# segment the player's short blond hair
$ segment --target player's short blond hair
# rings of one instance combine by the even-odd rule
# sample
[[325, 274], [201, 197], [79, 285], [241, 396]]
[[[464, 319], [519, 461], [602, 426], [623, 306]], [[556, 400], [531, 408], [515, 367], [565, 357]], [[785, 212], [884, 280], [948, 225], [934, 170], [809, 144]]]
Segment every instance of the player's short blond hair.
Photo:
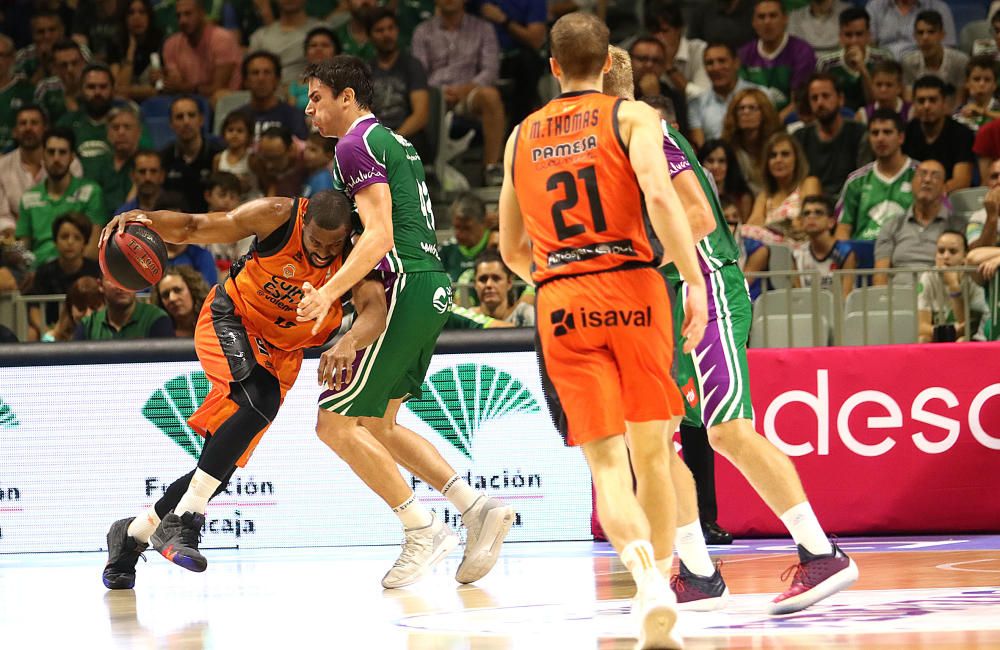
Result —
[[629, 100], [634, 100], [634, 82], [630, 56], [626, 50], [610, 44], [609, 49], [612, 64], [610, 70], [603, 76], [603, 93]]

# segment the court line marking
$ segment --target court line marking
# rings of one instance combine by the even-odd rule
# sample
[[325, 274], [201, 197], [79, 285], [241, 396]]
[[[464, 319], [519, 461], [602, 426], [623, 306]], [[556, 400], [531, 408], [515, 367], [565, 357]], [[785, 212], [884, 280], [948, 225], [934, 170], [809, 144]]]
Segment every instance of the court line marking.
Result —
[[943, 570], [971, 572], [1000, 573], [1000, 569], [959, 568], [960, 565], [971, 564], [983, 562], [995, 562], [1000, 561], [1000, 558], [982, 558], [984, 559], [971, 560], [937, 565], [935, 568]]

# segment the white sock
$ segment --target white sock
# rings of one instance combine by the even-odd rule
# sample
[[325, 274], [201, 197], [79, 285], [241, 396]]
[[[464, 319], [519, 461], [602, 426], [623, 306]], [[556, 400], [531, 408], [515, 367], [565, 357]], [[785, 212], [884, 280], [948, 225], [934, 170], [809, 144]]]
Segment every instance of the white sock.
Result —
[[647, 540], [634, 540], [625, 546], [620, 555], [622, 561], [631, 573], [634, 581], [640, 590], [651, 580], [663, 579], [657, 569], [654, 559], [654, 552], [651, 543]]
[[459, 513], [465, 513], [475, 502], [481, 494], [475, 490], [456, 473], [446, 483], [441, 493], [455, 506]]
[[708, 553], [700, 523], [698, 519], [691, 523], [677, 528], [675, 538], [675, 547], [680, 558], [684, 563], [688, 570], [699, 576], [709, 577], [714, 574], [715, 568]]
[[672, 575], [673, 557], [668, 557], [660, 560], [656, 560], [656, 565], [659, 572], [664, 578], [669, 579]]
[[423, 528], [431, 524], [433, 520], [431, 513], [416, 499], [415, 495], [411, 493], [410, 497], [400, 505], [392, 509], [394, 513], [401, 521], [404, 528], [408, 530]]
[[148, 510], [136, 516], [128, 527], [127, 534], [138, 541], [144, 543], [148, 543], [149, 539], [160, 523], [160, 518], [155, 511], [155, 507], [151, 506]]
[[174, 509], [174, 513], [180, 516], [187, 512], [202, 514], [206, 511], [208, 502], [216, 490], [221, 484], [220, 480], [213, 477], [200, 469], [196, 469], [187, 490]]
[[833, 549], [830, 542], [818, 521], [808, 501], [806, 501], [791, 508], [781, 515], [780, 518], [797, 544], [803, 546], [806, 550], [815, 555], [823, 555], [831, 553]]

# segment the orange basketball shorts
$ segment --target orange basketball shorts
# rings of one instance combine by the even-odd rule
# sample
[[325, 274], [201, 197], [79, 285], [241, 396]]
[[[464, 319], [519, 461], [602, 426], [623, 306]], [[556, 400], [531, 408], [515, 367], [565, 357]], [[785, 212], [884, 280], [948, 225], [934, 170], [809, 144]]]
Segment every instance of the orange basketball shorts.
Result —
[[[194, 341], [197, 355], [212, 386], [205, 400], [188, 420], [188, 424], [202, 436], [215, 431], [238, 410], [239, 406], [230, 397], [232, 382], [247, 380], [255, 366], [260, 366], [279, 381], [281, 403], [296, 380], [303, 358], [303, 350], [287, 351], [278, 349], [256, 334], [252, 325], [247, 323], [235, 310], [232, 301], [218, 285], [212, 288], [205, 301], [196, 326]], [[243, 468], [268, 427], [264, 427], [254, 438], [236, 464]]]
[[652, 268], [606, 272], [553, 280], [539, 288], [536, 302], [539, 355], [547, 402], [567, 445], [576, 445], [625, 432], [625, 422], [644, 422], [670, 419], [684, 414], [684, 401], [671, 376], [673, 347], [671, 311], [664, 278]]

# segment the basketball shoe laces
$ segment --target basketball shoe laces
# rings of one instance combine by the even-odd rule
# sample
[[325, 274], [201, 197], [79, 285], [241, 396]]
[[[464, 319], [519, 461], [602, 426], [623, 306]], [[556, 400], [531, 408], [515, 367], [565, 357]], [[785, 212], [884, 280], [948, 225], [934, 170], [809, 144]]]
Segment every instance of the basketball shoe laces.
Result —
[[402, 551], [394, 565], [394, 567], [402, 566], [410, 562], [414, 562], [419, 552], [424, 550], [428, 546], [433, 543], [433, 536], [420, 535], [407, 531], [405, 539], [401, 545]]
[[[181, 540], [184, 545], [195, 550], [198, 550], [202, 535], [201, 534], [201, 528], [193, 525], [182, 525], [180, 534]], [[190, 519], [194, 519], [193, 515]]]
[[815, 586], [808, 582], [809, 574], [806, 564], [800, 562], [786, 568], [780, 576], [780, 581], [786, 582], [794, 570], [794, 575], [792, 578], [791, 585], [793, 586], [798, 583], [808, 587]]
[[[679, 574], [672, 575], [670, 579], [670, 585], [672, 590], [677, 594], [687, 591], [686, 581], [682, 579], [680, 572]], [[712, 578], [716, 573], [720, 572], [723, 562], [720, 560], [714, 563], [714, 571], [712, 575], [707, 577], [706, 579]], [[697, 577], [703, 577], [696, 574], [693, 574]]]

